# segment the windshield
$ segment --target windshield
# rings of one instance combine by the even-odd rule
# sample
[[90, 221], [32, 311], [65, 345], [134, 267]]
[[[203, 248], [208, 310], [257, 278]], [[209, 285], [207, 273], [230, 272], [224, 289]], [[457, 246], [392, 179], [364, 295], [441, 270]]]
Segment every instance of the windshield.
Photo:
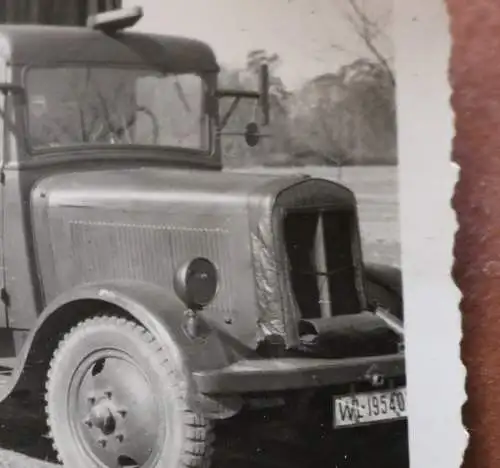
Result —
[[29, 138], [31, 146], [34, 150], [60, 146], [76, 146], [97, 144], [152, 145], [206, 150], [207, 135], [203, 105], [204, 81], [196, 74], [164, 75], [152, 70], [122, 68], [68, 67], [30, 69], [25, 80], [29, 98], [28, 113]]

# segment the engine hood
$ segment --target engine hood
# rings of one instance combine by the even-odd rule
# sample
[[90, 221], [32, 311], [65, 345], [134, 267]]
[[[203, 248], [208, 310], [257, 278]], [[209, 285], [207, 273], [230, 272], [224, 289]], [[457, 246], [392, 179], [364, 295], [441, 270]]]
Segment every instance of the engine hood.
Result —
[[[284, 301], [283, 288], [287, 288], [280, 278], [280, 264], [277, 253], [280, 248], [279, 221], [281, 209], [356, 204], [352, 192], [338, 184], [301, 175], [263, 175], [144, 167], [118, 170], [94, 170], [52, 175], [40, 180], [31, 194], [32, 219], [43, 293], [46, 302], [79, 285], [119, 280], [147, 282], [165, 288], [171, 288], [177, 268], [194, 257], [201, 256], [211, 259], [219, 269], [220, 283], [216, 298], [205, 312], [226, 333], [253, 348], [258, 340], [259, 324], [283, 321], [288, 305]], [[287, 321], [291, 331], [295, 326], [295, 319], [291, 315]], [[285, 327], [280, 326], [280, 333], [287, 334]]]
[[[280, 187], [291, 185], [307, 177], [302, 175], [282, 176], [228, 173], [216, 171], [182, 170], [162, 169], [148, 167], [139, 169], [90, 171], [50, 176], [39, 183], [36, 192], [49, 194], [51, 207], [97, 208], [108, 210], [134, 210], [144, 206], [151, 210], [170, 211], [185, 210], [188, 205], [196, 206], [198, 211], [209, 212], [215, 208], [218, 212], [228, 210], [241, 209], [252, 193], [265, 191], [265, 187], [276, 185]], [[269, 191], [268, 195], [272, 196], [274, 191]]]

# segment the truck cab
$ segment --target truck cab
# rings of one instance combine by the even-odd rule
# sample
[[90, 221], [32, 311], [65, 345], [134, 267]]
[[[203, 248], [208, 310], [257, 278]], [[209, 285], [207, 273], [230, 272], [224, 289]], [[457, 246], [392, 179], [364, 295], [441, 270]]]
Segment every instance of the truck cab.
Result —
[[[362, 259], [355, 194], [339, 184], [302, 175], [280, 176], [222, 172], [221, 140], [227, 120], [240, 99], [252, 99], [260, 111], [260, 122], [250, 122], [241, 134], [251, 146], [257, 143], [269, 121], [267, 69], [263, 66], [259, 91], [219, 89], [217, 81], [219, 66], [211, 47], [195, 39], [128, 32], [127, 28], [141, 19], [140, 8], [103, 13], [89, 19], [88, 27], [0, 25], [0, 183], [0, 362], [4, 368], [0, 399], [25, 388], [47, 408], [47, 420], [60, 460], [72, 467], [148, 467], [207, 466], [212, 455], [214, 422], [234, 417], [252, 406], [252, 402], [288, 407], [290, 395], [308, 397], [317, 392], [329, 395], [324, 414], [330, 415], [332, 427], [395, 422], [406, 417], [402, 305], [398, 273], [387, 267], [367, 268]], [[231, 99], [234, 105], [222, 116], [220, 99]], [[376, 401], [377, 410], [365, 408], [364, 402]]]

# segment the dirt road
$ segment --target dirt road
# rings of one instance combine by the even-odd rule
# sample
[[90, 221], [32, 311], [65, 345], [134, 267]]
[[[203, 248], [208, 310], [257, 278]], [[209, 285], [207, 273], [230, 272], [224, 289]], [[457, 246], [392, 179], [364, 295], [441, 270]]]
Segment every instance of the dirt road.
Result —
[[[370, 468], [381, 466], [385, 468], [408, 468], [406, 438], [406, 428], [404, 424], [378, 426], [373, 431], [373, 426], [356, 429], [355, 435], [341, 431], [324, 439], [313, 431], [291, 431], [277, 419], [256, 416], [253, 414], [238, 421], [223, 422], [217, 431], [215, 456], [212, 464], [213, 468], [287, 468], [305, 468], [310, 466], [325, 468]], [[9, 402], [0, 406], [0, 441], [7, 450], [0, 450], [0, 468], [55, 468], [61, 465], [49, 462], [55, 460], [49, 441], [43, 435], [44, 427], [38, 423], [34, 409], [17, 402]]]
[[0, 405], [0, 443], [4, 450], [0, 450], [0, 468], [48, 468], [58, 466], [47, 461], [56, 461], [49, 441], [44, 434], [46, 430], [45, 426], [37, 416], [37, 410], [31, 407], [22, 401], [17, 401], [10, 399]]

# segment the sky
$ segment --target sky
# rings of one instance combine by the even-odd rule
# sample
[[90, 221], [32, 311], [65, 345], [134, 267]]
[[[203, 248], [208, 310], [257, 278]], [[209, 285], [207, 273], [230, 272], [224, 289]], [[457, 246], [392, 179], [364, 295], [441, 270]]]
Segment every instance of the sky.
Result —
[[[133, 28], [138, 31], [188, 36], [205, 41], [213, 47], [221, 64], [236, 67], [244, 66], [247, 52], [256, 49], [264, 49], [271, 53], [278, 53], [283, 61], [277, 72], [290, 90], [297, 89], [307, 80], [320, 74], [334, 72], [342, 65], [358, 58], [370, 56], [367, 50], [354, 32], [352, 27], [345, 18], [345, 13], [348, 9], [347, 0], [123, 0], [123, 7], [138, 5], [144, 8], [144, 18]], [[393, 0], [358, 0], [370, 18], [383, 17], [387, 37], [378, 44], [386, 54], [392, 55], [392, 43], [391, 36], [392, 22], [391, 13]]]

